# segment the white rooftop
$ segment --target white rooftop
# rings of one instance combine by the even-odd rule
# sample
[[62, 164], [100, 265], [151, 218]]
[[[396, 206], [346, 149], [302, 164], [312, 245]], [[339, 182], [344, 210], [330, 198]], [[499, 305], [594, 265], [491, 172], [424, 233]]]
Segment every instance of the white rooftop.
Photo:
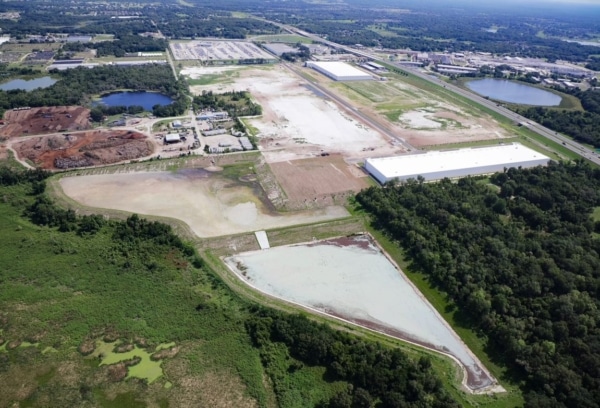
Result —
[[469, 169], [474, 171], [470, 174], [484, 174], [476, 169], [490, 168], [494, 166], [514, 167], [538, 161], [549, 161], [549, 157], [517, 143], [504, 145], [485, 147], [468, 148], [444, 151], [432, 151], [421, 154], [413, 154], [382, 158], [367, 159], [367, 166], [374, 168], [388, 180], [395, 178], [404, 179], [421, 175], [427, 179], [426, 175], [434, 173], [446, 173], [450, 175], [454, 172], [464, 169], [467, 174]]
[[327, 71], [334, 75], [338, 77], [359, 76], [364, 76], [367, 78], [371, 78], [371, 76], [363, 71], [356, 68], [344, 62], [338, 61], [329, 61], [323, 62], [311, 61], [309, 66], [315, 66]]

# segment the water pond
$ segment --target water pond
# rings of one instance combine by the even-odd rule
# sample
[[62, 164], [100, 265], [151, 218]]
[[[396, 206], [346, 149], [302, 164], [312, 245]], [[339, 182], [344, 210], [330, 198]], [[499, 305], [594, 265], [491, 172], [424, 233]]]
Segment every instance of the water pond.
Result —
[[[140, 359], [139, 363], [128, 367], [127, 378], [137, 378], [146, 380], [148, 384], [152, 383], [163, 375], [162, 360], [152, 360], [151, 357], [154, 353], [136, 345], [132, 350], [121, 353], [114, 352], [115, 347], [121, 342], [108, 343], [101, 340], [96, 341], [96, 350], [89, 356], [100, 359], [99, 366], [115, 364], [136, 358]], [[172, 347], [176, 343], [170, 343], [157, 346], [155, 352]]]
[[467, 82], [466, 85], [469, 89], [483, 96], [500, 101], [518, 104], [540, 106], [558, 106], [561, 102], [562, 98], [554, 93], [528, 85], [503, 79], [486, 78]]
[[116, 93], [112, 93], [101, 97], [98, 103], [108, 106], [127, 106], [125, 107], [134, 106], [142, 106], [145, 110], [150, 111], [152, 110], [153, 106], [158, 105], [164, 106], [172, 103], [173, 99], [166, 95], [154, 92], [118, 92]]
[[382, 252], [371, 238], [365, 235], [348, 238], [342, 238], [274, 248], [237, 254], [224, 260], [231, 270], [242, 280], [254, 288], [267, 294], [366, 327], [454, 356], [467, 370], [467, 385], [473, 389], [480, 389], [492, 385], [494, 380], [453, 330], [386, 256]]
[[46, 88], [56, 83], [58, 81], [48, 76], [37, 78], [28, 80], [20, 79], [14, 79], [8, 82], [0, 84], [0, 90], [6, 91], [19, 89], [29, 91], [39, 88]]

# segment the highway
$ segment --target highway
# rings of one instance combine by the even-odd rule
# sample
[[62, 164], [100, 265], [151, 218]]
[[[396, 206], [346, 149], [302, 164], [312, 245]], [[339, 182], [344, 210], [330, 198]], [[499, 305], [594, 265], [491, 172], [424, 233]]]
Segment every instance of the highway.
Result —
[[[418, 69], [394, 65], [400, 69], [420, 78], [457, 94], [473, 102], [483, 106], [517, 123], [521, 123], [529, 129], [548, 139], [560, 144], [567, 149], [582, 157], [587, 159], [595, 164], [600, 166], [600, 157], [595, 151], [547, 128], [522, 116], [502, 106], [495, 102], [463, 89], [451, 84], [446, 83], [438, 78], [423, 72]], [[283, 25], [275, 22], [271, 22], [290, 32], [303, 36], [320, 43], [343, 50], [349, 53], [367, 58], [374, 61], [384, 63], [390, 65], [389, 61], [383, 60], [377, 56], [361, 50], [346, 46], [326, 40], [318, 36], [298, 29], [294, 27]], [[332, 98], [346, 106], [346, 102], [341, 102], [336, 98]], [[394, 136], [396, 140], [399, 140], [397, 136]], [[402, 143], [406, 146], [406, 141]]]

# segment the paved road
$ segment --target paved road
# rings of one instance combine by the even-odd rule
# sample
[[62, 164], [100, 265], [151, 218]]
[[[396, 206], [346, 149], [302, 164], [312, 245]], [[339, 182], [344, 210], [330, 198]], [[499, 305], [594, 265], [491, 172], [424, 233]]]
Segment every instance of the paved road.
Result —
[[[600, 165], [600, 157], [595, 151], [572, 140], [522, 116], [496, 103], [478, 95], [453, 85], [445, 83], [438, 78], [427, 74], [418, 69], [397, 66], [398, 68], [408, 72], [420, 78], [435, 84], [464, 97], [518, 123], [522, 123], [530, 129], [538, 134], [562, 145], [567, 149], [587, 159], [597, 165]], [[271, 22], [289, 31], [292, 31], [299, 35], [304, 36], [313, 40], [345, 51], [360, 56], [379, 62], [389, 64], [389, 61], [382, 60], [377, 56], [367, 52], [326, 40], [316, 35], [291, 27]]]

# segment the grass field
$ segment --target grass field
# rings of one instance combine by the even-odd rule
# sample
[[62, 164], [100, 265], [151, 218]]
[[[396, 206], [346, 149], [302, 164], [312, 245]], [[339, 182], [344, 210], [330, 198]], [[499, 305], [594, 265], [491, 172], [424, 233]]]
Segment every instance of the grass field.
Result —
[[303, 36], [296, 35], [290, 34], [275, 34], [273, 35], [262, 35], [250, 37], [249, 40], [259, 42], [275, 42], [295, 44], [298, 43], [309, 44], [313, 41]]
[[[245, 302], [236, 297], [225, 287], [216, 283], [207, 272], [192, 266], [176, 251], [154, 246], [124, 249], [113, 243], [111, 228], [106, 228], [94, 235], [82, 237], [73, 232], [62, 233], [50, 228], [34, 226], [20, 216], [23, 206], [31, 200], [24, 187], [1, 188], [5, 200], [0, 206], [0, 242], [3, 248], [0, 258], [3, 282], [0, 288], [2, 327], [1, 337], [8, 342], [28, 341], [38, 343], [38, 347], [16, 348], [0, 354], [1, 365], [0, 380], [4, 385], [0, 405], [7, 406], [12, 401], [22, 401], [37, 406], [48, 397], [59, 406], [76, 406], [83, 396], [78, 391], [80, 386], [88, 387], [90, 394], [110, 400], [133, 391], [138, 399], [149, 401], [161, 399], [172, 400], [174, 396], [163, 388], [167, 380], [176, 388], [185, 387], [185, 381], [194, 381], [199, 387], [215, 373], [226, 379], [222, 386], [211, 381], [209, 393], [226, 400], [230, 385], [236, 384], [238, 396], [248, 404], [254, 399], [264, 406], [268, 395], [262, 382], [262, 369], [258, 355], [247, 338], [243, 324]], [[181, 345], [180, 356], [165, 363], [165, 376], [149, 386], [148, 396], [134, 391], [141, 386], [135, 380], [114, 384], [106, 367], [88, 363], [75, 349], [86, 339], [112, 334], [131, 343], [135, 337], [142, 338], [150, 345], [173, 341]], [[178, 358], [186, 361], [186, 368], [176, 368]], [[41, 354], [46, 347], [53, 347], [57, 352]], [[201, 403], [208, 396], [200, 395], [195, 403]], [[199, 303], [203, 304], [201, 312], [196, 311]], [[22, 387], [9, 387], [18, 382]]]

